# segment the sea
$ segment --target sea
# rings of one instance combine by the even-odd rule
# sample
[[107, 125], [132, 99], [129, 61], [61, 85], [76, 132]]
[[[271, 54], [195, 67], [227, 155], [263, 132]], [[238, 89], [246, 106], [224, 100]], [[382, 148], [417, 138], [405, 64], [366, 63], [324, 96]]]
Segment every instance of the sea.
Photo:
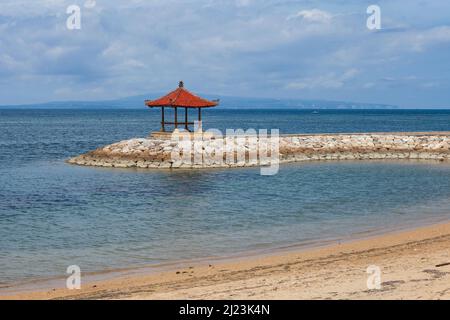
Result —
[[[65, 279], [68, 266], [78, 266], [84, 274], [106, 273], [117, 270], [175, 264], [181, 261], [198, 261], [241, 257], [327, 244], [448, 220], [450, 216], [450, 163], [428, 161], [331, 161], [285, 164], [274, 176], [262, 176], [258, 168], [162, 171], [133, 169], [113, 169], [75, 166], [65, 163], [66, 159], [111, 143], [135, 137], [144, 137], [159, 129], [160, 114], [157, 110], [134, 110], [82, 109], [40, 110], [30, 109], [0, 109], [0, 288], [47, 279]], [[230, 129], [278, 129], [282, 133], [334, 133], [408, 131], [450, 131], [450, 111], [442, 110], [262, 110], [216, 109], [203, 112], [203, 128]]]

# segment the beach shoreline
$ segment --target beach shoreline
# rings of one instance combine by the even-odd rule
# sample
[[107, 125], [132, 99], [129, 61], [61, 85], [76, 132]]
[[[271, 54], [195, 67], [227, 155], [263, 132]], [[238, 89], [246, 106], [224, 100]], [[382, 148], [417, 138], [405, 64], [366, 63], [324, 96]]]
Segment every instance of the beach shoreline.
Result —
[[[0, 293], [0, 299], [450, 299], [450, 257], [450, 222], [414, 228], [312, 248], [306, 248], [289, 251], [211, 262], [201, 261], [194, 263], [188, 262], [176, 265], [163, 271], [145, 272], [127, 275], [118, 273], [116, 277], [111, 277], [84, 282], [81, 290], [70, 290], [59, 288], [42, 288], [38, 290], [6, 294]], [[381, 271], [381, 290], [368, 290], [367, 283], [369, 266], [378, 266]]]

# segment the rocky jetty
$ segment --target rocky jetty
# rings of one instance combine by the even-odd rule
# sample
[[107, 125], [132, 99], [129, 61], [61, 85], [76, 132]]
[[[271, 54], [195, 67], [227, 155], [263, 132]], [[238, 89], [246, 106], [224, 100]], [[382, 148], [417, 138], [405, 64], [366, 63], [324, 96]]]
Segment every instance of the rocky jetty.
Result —
[[374, 133], [352, 134], [310, 134], [282, 135], [278, 137], [242, 136], [214, 138], [210, 136], [202, 139], [165, 139], [152, 137], [148, 138], [139, 138], [118, 142], [70, 159], [66, 162], [78, 165], [123, 168], [197, 168], [234, 167], [267, 165], [276, 160], [280, 163], [317, 160], [404, 159], [425, 159], [446, 160], [450, 159], [450, 132], [431, 132], [427, 133]]

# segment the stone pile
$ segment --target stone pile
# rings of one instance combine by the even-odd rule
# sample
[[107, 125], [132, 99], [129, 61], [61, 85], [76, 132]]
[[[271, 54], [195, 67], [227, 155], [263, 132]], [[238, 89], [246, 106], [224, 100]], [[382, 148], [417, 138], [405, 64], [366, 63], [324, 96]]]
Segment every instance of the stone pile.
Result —
[[[68, 160], [68, 163], [80, 165], [122, 168], [195, 168], [234, 167], [266, 165], [276, 157], [280, 163], [300, 161], [321, 160], [353, 160], [376, 159], [426, 159], [445, 160], [450, 159], [450, 133], [382, 133], [344, 134], [284, 135], [270, 141], [259, 139], [255, 136], [247, 138], [213, 138], [209, 137], [200, 141], [168, 140], [153, 138], [144, 138], [127, 140], [112, 144], [73, 158]], [[188, 156], [187, 150], [192, 151]]]

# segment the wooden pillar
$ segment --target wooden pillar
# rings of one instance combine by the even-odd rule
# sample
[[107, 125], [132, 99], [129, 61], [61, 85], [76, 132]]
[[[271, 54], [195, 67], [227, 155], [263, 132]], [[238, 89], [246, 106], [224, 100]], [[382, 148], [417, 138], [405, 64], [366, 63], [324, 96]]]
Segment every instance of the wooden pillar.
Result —
[[178, 127], [178, 118], [177, 111], [177, 107], [174, 108], [175, 116], [175, 129], [179, 128]]
[[185, 108], [185, 128], [188, 132], [189, 131], [188, 126], [188, 108]]
[[161, 132], [165, 132], [165, 111], [163, 106], [161, 109], [162, 111], [161, 116], [162, 114], [161, 123]]
[[202, 131], [202, 121], [201, 108], [198, 108], [198, 128], [199, 126], [198, 130], [201, 131]]

